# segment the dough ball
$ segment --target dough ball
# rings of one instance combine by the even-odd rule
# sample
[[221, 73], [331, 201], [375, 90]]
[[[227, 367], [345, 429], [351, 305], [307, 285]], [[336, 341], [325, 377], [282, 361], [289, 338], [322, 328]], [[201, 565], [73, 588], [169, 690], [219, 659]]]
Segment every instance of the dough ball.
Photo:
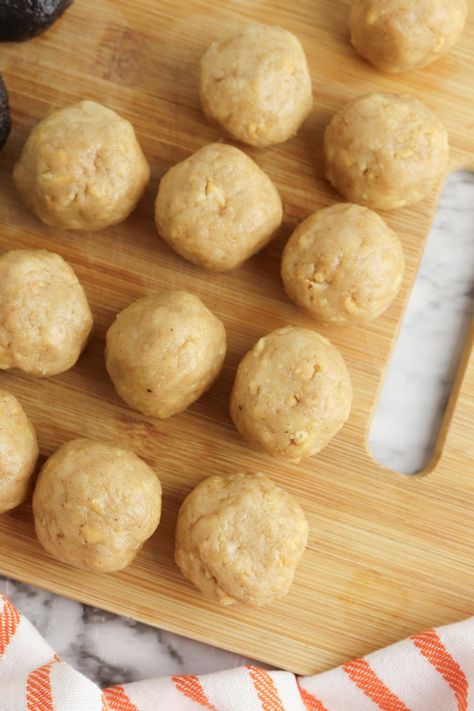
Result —
[[353, 322], [366, 322], [376, 318], [388, 307], [398, 292], [404, 272], [404, 258], [402, 246], [399, 239], [378, 214], [365, 207], [347, 203], [342, 203], [320, 210], [309, 217], [294, 231], [284, 250], [281, 271], [286, 292], [291, 299], [311, 316], [326, 323], [342, 324]]
[[216, 142], [201, 149], [187, 159], [170, 169], [161, 181], [157, 198], [155, 214], [157, 228], [160, 234], [178, 254], [198, 266], [217, 271], [235, 268], [267, 244], [282, 221], [283, 211], [281, 200], [276, 188], [268, 176], [245, 153], [234, 147]]
[[249, 25], [230, 37], [212, 44], [202, 58], [200, 64], [200, 94], [203, 111], [208, 119], [220, 125], [235, 139], [259, 147], [277, 144], [285, 141], [295, 135], [313, 107], [312, 85], [306, 58], [300, 42], [293, 34], [279, 27], [260, 24]]
[[55, 112], [41, 121], [32, 131], [15, 166], [13, 176], [18, 191], [25, 205], [49, 226], [66, 229], [97, 230], [123, 221], [133, 210], [146, 187], [150, 176], [150, 169], [136, 138], [132, 125], [113, 111], [93, 101], [83, 101]]
[[107, 442], [87, 439], [76, 439], [65, 444], [48, 460], [41, 470], [33, 497], [33, 510], [36, 534], [41, 544], [54, 558], [78, 568], [101, 572], [113, 572], [121, 570], [130, 564], [144, 543], [154, 532], [159, 524], [161, 512], [161, 486], [157, 474], [133, 452]]
[[390, 94], [374, 93], [360, 97], [346, 106], [335, 115], [325, 131], [324, 141], [325, 170], [327, 179], [350, 201], [363, 204], [375, 209], [390, 210], [414, 204], [427, 196], [434, 188], [447, 170], [449, 151], [447, 132], [437, 117], [419, 101], [408, 96]]
[[457, 41], [464, 27], [468, 9], [467, 0], [353, 0], [350, 18], [351, 41], [357, 52], [382, 71], [395, 73], [407, 71], [428, 65], [449, 51]]
[[177, 523], [175, 559], [184, 576], [194, 583], [204, 595], [226, 605], [245, 603], [257, 606], [263, 606], [285, 596], [288, 592], [307, 543], [308, 525], [304, 513], [295, 499], [260, 473], [240, 473], [229, 476], [211, 476], [199, 484], [185, 500], [180, 510]]
[[93, 324], [92, 316], [84, 290], [72, 269], [59, 255], [45, 250], [13, 250], [0, 255], [0, 369], [17, 368], [34, 376], [52, 376], [67, 370], [75, 364], [86, 343]]
[[261, 338], [242, 360], [238, 368], [231, 398], [231, 416], [238, 431], [251, 443], [265, 450], [268, 454], [296, 461], [318, 453], [339, 431], [350, 414], [352, 395], [351, 381], [344, 360], [336, 348], [324, 337], [310, 329], [288, 326], [276, 330]]
[[226, 336], [223, 324], [203, 303], [197, 296], [183, 291], [170, 291], [144, 297], [133, 303], [119, 314], [107, 333], [106, 342], [106, 366], [117, 392], [122, 399], [132, 408], [150, 416], [166, 418], [184, 410], [204, 393], [211, 385], [220, 372], [226, 352]]
[[26, 498], [39, 452], [35, 431], [18, 400], [10, 393], [0, 388], [0, 513], [3, 513], [21, 504]]

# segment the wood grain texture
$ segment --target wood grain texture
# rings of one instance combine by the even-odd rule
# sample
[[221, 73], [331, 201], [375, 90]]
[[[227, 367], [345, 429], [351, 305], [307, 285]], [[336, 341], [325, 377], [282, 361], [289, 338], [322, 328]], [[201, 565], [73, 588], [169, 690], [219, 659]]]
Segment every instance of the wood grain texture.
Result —
[[[0, 65], [10, 89], [14, 131], [0, 158], [0, 248], [41, 247], [56, 251], [70, 261], [86, 288], [95, 317], [93, 339], [75, 369], [56, 378], [36, 380], [11, 372], [0, 373], [0, 385], [18, 395], [37, 427], [43, 458], [75, 435], [110, 438], [138, 451], [159, 473], [164, 485], [164, 516], [158, 531], [129, 570], [111, 577], [81, 573], [50, 559], [34, 538], [29, 504], [0, 519], [0, 571], [23, 581], [301, 673], [318, 672], [430, 625], [447, 623], [474, 613], [474, 360], [468, 343], [434, 458], [423, 476], [408, 478], [382, 468], [371, 458], [366, 442], [371, 417], [439, 196], [384, 217], [403, 239], [408, 266], [401, 293], [387, 313], [369, 328], [321, 329], [340, 348], [348, 364], [355, 389], [353, 412], [347, 426], [319, 456], [293, 466], [250, 450], [232, 426], [228, 413], [228, 399], [235, 369], [242, 355], [263, 334], [286, 323], [312, 325], [284, 296], [279, 277], [280, 252], [290, 232], [311, 211], [339, 200], [322, 177], [322, 131], [332, 114], [348, 100], [369, 91], [384, 90], [414, 94], [439, 113], [450, 133], [453, 167], [474, 167], [474, 1], [467, 29], [455, 51], [429, 68], [399, 77], [381, 75], [354, 54], [347, 39], [348, 3], [335, 0], [229, 0], [220, 4], [209, 0], [100, 0], [78, 0], [52, 30], [31, 42], [0, 47]], [[196, 87], [197, 61], [210, 42], [252, 20], [277, 22], [297, 34], [305, 46], [314, 83], [316, 109], [296, 138], [279, 147], [250, 153], [278, 184], [287, 212], [283, 228], [271, 245], [240, 269], [226, 275], [209, 275], [179, 259], [156, 235], [153, 220], [153, 203], [159, 177], [174, 163], [222, 134], [201, 116]], [[311, 531], [309, 546], [289, 597], [265, 610], [221, 609], [205, 599], [182, 578], [173, 561], [173, 533], [178, 507], [195, 484], [209, 474], [261, 469], [298, 498], [308, 515]], [[135, 214], [123, 224], [95, 234], [63, 233], [46, 228], [22, 207], [12, 185], [11, 168], [32, 125], [52, 109], [83, 98], [100, 100], [132, 121], [154, 172], [150, 188]], [[224, 370], [213, 389], [185, 413], [163, 422], [132, 412], [116, 396], [103, 364], [104, 333], [117, 311], [142, 294], [173, 287], [193, 290], [222, 318], [228, 331], [229, 351]]]

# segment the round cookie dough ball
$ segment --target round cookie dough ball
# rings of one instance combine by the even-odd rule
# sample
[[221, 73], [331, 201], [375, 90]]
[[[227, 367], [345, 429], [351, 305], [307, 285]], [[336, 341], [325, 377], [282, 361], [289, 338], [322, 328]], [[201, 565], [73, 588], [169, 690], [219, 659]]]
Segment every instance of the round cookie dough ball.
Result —
[[208, 119], [220, 125], [235, 139], [257, 147], [263, 147], [283, 142], [295, 135], [313, 107], [312, 85], [306, 58], [300, 42], [293, 34], [279, 27], [253, 23], [230, 37], [212, 44], [202, 58], [200, 64], [200, 94], [203, 111]]
[[32, 131], [14, 168], [13, 177], [22, 201], [47, 225], [58, 228], [80, 230], [96, 230], [121, 222], [132, 212], [148, 183], [150, 175], [150, 169], [136, 138], [132, 125], [112, 110], [93, 101], [83, 101], [55, 112], [40, 122]]
[[26, 498], [39, 452], [35, 431], [18, 400], [10, 393], [0, 388], [0, 513], [3, 513], [21, 504]]
[[72, 269], [59, 255], [45, 250], [13, 250], [0, 255], [0, 369], [17, 368], [34, 376], [52, 376], [67, 370], [75, 364], [86, 343], [92, 327], [92, 316], [84, 290]]
[[41, 470], [33, 495], [33, 510], [36, 534], [41, 544], [54, 558], [78, 568], [101, 572], [113, 572], [121, 570], [130, 564], [144, 543], [154, 532], [159, 524], [161, 512], [161, 484], [155, 472], [133, 452], [107, 442], [87, 439], [76, 439], [65, 444], [48, 460]]
[[324, 140], [325, 174], [332, 185], [344, 195], [347, 200], [383, 210], [390, 210], [414, 204], [427, 196], [447, 170], [449, 153], [447, 132], [437, 117], [419, 101], [408, 96], [391, 94], [373, 93], [354, 100], [335, 115], [325, 131]]
[[199, 484], [186, 499], [181, 507], [177, 521], [175, 559], [184, 576], [194, 583], [204, 595], [226, 605], [245, 603], [257, 606], [263, 606], [285, 596], [289, 590], [308, 539], [308, 525], [304, 513], [295, 499], [260, 473], [240, 473], [229, 476], [211, 476]]
[[467, 0], [353, 0], [350, 18], [351, 41], [357, 52], [382, 71], [395, 73], [407, 71], [428, 65], [449, 51], [457, 41], [464, 27], [468, 9]]
[[199, 266], [216, 271], [228, 270], [236, 267], [267, 244], [282, 221], [283, 211], [281, 200], [276, 188], [270, 179], [255, 162], [237, 148], [223, 144], [217, 143], [206, 146], [182, 162], [171, 168], [161, 180], [156, 202], [155, 216], [158, 232], [175, 251], [189, 261]]
[[366, 322], [376, 318], [389, 306], [400, 288], [404, 270], [404, 256], [400, 240], [377, 213], [358, 205], [343, 203], [320, 210], [309, 217], [294, 231], [283, 252], [281, 273], [286, 292], [291, 299], [311, 316], [325, 323], [342, 324], [353, 322]]
[[242, 360], [238, 368], [231, 396], [231, 416], [237, 429], [248, 441], [272, 455], [296, 461], [318, 453], [339, 431], [350, 414], [352, 395], [351, 381], [344, 360], [336, 348], [324, 337], [310, 329], [288, 326], [276, 330], [261, 338]]
[[226, 336], [223, 324], [203, 303], [197, 296], [183, 291], [170, 291], [144, 297], [133, 303], [120, 313], [108, 331], [106, 339], [106, 366], [118, 394], [130, 407], [150, 416], [166, 418], [182, 411], [200, 397], [211, 385], [220, 372], [226, 354]]

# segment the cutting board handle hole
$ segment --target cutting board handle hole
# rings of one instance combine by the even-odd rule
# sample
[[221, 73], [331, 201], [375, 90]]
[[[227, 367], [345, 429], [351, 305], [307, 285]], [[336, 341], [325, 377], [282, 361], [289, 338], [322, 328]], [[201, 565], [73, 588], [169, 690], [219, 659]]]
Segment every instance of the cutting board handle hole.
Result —
[[378, 462], [391, 469], [407, 474], [431, 471], [439, 458], [454, 399], [458, 396], [456, 386], [462, 377], [460, 364], [467, 360], [461, 356], [472, 346], [473, 330], [469, 330], [474, 306], [474, 174], [462, 171], [451, 174], [448, 178], [410, 297], [402, 325], [370, 427], [369, 448]]

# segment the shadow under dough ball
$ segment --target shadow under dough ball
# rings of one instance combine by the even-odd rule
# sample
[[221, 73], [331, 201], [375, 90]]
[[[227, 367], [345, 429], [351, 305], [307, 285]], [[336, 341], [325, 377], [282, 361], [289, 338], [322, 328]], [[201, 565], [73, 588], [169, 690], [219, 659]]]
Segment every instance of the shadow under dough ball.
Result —
[[7, 90], [2, 76], [0, 74], [0, 149], [3, 147], [10, 133], [11, 127], [11, 123], [9, 105]]
[[73, 0], [0, 0], [0, 41], [20, 41], [29, 39], [47, 30], [65, 11], [71, 5]]

